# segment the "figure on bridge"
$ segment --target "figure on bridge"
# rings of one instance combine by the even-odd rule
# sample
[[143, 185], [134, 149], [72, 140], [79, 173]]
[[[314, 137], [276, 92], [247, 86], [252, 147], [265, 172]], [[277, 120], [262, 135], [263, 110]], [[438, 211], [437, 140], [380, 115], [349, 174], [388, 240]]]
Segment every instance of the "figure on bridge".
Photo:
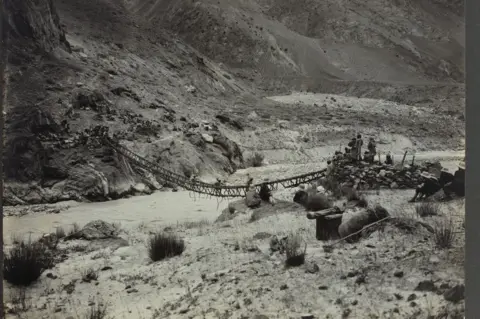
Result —
[[247, 177], [246, 190], [249, 191], [251, 186], [253, 182], [253, 178], [251, 177], [249, 173], [248, 172]]

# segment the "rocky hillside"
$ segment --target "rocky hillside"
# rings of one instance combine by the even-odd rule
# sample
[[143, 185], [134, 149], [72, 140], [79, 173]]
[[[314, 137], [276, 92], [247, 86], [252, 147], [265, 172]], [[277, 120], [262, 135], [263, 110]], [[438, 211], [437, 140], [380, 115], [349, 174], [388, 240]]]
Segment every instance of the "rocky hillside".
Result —
[[[385, 113], [382, 117], [383, 130], [393, 130], [411, 140], [434, 149], [450, 147], [461, 146], [463, 118], [463, 3], [434, 1], [400, 2], [387, 0], [361, 1], [242, 1], [230, 0], [197, 2], [160, 0], [109, 1], [54, 0], [38, 3], [30, 0], [6, 1], [11, 43], [9, 66], [9, 89], [6, 125], [7, 140], [4, 160], [6, 181], [5, 197], [8, 204], [51, 202], [67, 199], [105, 200], [162, 188], [154, 176], [129, 164], [107, 147], [94, 143], [85, 130], [99, 125], [108, 127], [111, 134], [132, 150], [152, 161], [188, 176], [194, 173], [204, 177], [223, 176], [243, 166], [243, 156], [232, 157], [239, 149], [239, 143], [247, 151], [251, 138], [264, 148], [288, 149], [291, 137], [302, 133], [292, 128], [279, 127], [280, 121], [291, 121], [304, 130], [321, 125], [329, 132], [319, 143], [341, 144], [346, 135], [359, 130], [359, 116], [362, 130], [378, 129], [378, 124], [368, 115], [343, 111], [352, 106], [332, 101], [327, 114], [310, 105], [297, 105], [296, 118], [291, 117], [292, 106], [262, 98], [274, 93], [287, 94], [293, 90], [306, 90], [323, 93], [372, 98], [407, 105], [404, 109], [421, 108], [422, 116], [397, 118]], [[308, 148], [313, 146], [298, 139], [295, 146]]]

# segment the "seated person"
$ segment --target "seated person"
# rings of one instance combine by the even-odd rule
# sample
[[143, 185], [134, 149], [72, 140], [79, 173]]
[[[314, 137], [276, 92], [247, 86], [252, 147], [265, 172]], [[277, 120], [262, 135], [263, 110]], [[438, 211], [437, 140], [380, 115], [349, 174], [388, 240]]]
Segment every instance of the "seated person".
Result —
[[414, 197], [409, 201], [414, 203], [416, 199], [425, 199], [431, 196], [440, 190], [442, 187], [436, 177], [426, 172], [424, 172], [421, 176], [422, 181], [423, 181], [416, 189]]

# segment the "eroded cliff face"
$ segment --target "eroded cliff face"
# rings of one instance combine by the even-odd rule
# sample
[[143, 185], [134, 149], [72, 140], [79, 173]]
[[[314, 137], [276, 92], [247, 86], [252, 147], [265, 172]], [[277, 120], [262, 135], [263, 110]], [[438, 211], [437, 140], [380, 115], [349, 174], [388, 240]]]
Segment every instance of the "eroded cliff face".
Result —
[[60, 23], [60, 20], [55, 8], [52, 0], [39, 1], [37, 0], [4, 0], [5, 5], [6, 15], [9, 31], [10, 43], [12, 50], [19, 49], [36, 48], [42, 51], [49, 52], [60, 46], [69, 47], [68, 43], [65, 37], [65, 32]]

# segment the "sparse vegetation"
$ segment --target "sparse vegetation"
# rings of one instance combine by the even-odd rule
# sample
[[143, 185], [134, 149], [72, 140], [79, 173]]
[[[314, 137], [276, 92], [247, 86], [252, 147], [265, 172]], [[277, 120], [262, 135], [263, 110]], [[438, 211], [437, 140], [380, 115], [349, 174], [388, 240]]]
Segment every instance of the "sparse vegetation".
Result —
[[436, 246], [441, 249], [446, 249], [452, 247], [455, 238], [454, 225], [453, 221], [450, 219], [437, 222], [434, 228], [434, 238]]
[[305, 261], [306, 251], [307, 246], [306, 242], [303, 251], [302, 248], [302, 241], [303, 243], [302, 237], [296, 233], [292, 233], [287, 237], [286, 242], [285, 252], [286, 256], [286, 265], [293, 267], [302, 265]]
[[82, 271], [82, 281], [85, 282], [90, 283], [88, 282], [94, 281], [98, 279], [98, 272], [94, 269], [90, 267], [91, 268], [86, 269]]
[[4, 253], [4, 277], [7, 282], [17, 286], [28, 286], [39, 278], [43, 271], [53, 266], [53, 257], [47, 246], [40, 242], [33, 242], [29, 239], [28, 241], [17, 244], [9, 251]]
[[183, 240], [177, 237], [174, 233], [170, 233], [159, 232], [148, 239], [148, 250], [149, 256], [152, 261], [159, 261], [164, 259], [182, 254], [185, 248], [185, 244]]
[[256, 152], [252, 155], [253, 156], [248, 157], [245, 163], [246, 163], [248, 167], [261, 167], [263, 163], [264, 157], [264, 155], [260, 153]]
[[438, 204], [437, 203], [429, 202], [426, 202], [416, 205], [415, 209], [416, 213], [419, 217], [423, 217], [434, 216], [438, 215], [440, 209]]
[[108, 306], [104, 304], [99, 302], [89, 308], [88, 312], [84, 315], [84, 319], [106, 319], [108, 314]]
[[14, 307], [15, 313], [23, 312], [28, 311], [31, 307], [31, 303], [29, 299], [28, 297], [27, 299], [27, 288], [25, 287], [16, 287], [15, 289], [11, 290], [11, 294], [10, 296], [11, 302]]
[[200, 219], [202, 220], [192, 221], [187, 221], [180, 224], [180, 223], [176, 225], [182, 226], [186, 229], [202, 228], [203, 227], [210, 225], [211, 223], [209, 220], [205, 219]]

